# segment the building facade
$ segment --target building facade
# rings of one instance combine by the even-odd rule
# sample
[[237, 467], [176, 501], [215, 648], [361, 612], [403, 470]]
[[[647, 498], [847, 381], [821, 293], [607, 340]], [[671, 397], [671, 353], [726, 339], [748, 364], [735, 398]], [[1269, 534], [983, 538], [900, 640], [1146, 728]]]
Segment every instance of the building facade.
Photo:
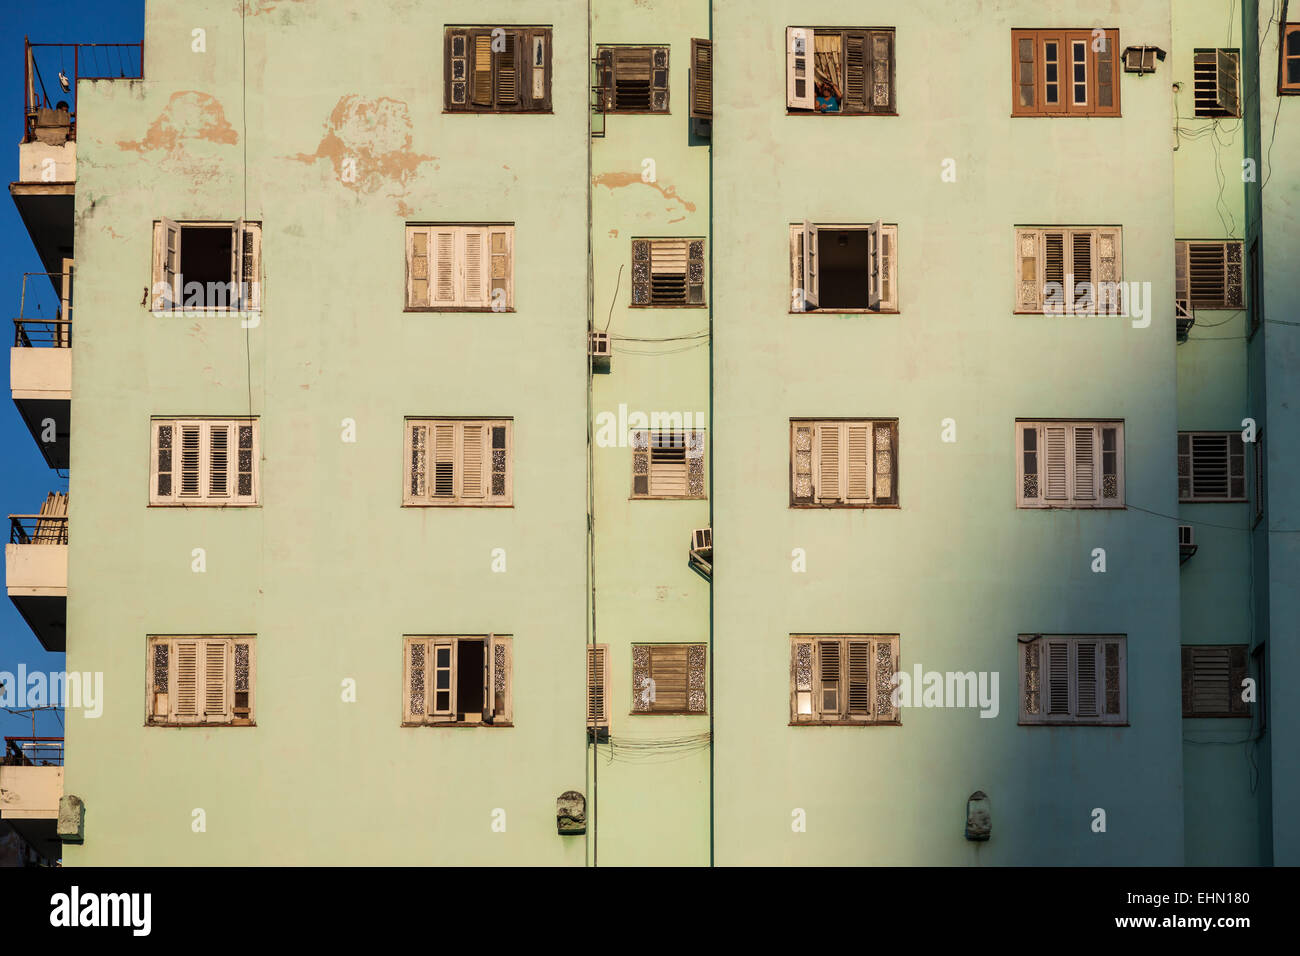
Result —
[[102, 715], [67, 715], [65, 764], [38, 811], [69, 865], [295, 863], [619, 865], [846, 864], [1264, 864], [1296, 862], [1294, 706], [1280, 689], [1299, 668], [1292, 630], [1300, 510], [1293, 475], [1295, 173], [1287, 149], [1289, 92], [1300, 92], [1300, 30], [1269, 4], [1150, 0], [1088, 12], [1057, 0], [964, 11], [930, 0], [869, 12], [840, 0], [591, 0], [590, 4], [383, 0], [361, 18], [316, 1], [149, 5], [137, 77], [79, 76], [63, 113], [32, 80], [16, 198], [61, 309], [12, 350], [13, 398], [51, 466], [70, 468], [70, 494], [32, 516], [6, 552], [9, 593], [46, 647], [66, 647], [68, 671], [103, 675]]

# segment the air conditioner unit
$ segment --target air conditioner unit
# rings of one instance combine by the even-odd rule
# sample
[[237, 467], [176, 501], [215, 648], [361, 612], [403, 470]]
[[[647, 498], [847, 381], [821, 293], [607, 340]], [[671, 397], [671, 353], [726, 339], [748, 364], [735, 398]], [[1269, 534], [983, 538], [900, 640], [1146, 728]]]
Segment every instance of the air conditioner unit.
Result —
[[588, 355], [595, 367], [608, 367], [612, 356], [612, 343], [609, 333], [605, 332], [591, 331], [589, 335]]
[[1178, 525], [1178, 537], [1180, 564], [1182, 564], [1196, 553], [1197, 549], [1194, 538], [1194, 528], [1190, 525]]
[[1153, 46], [1128, 46], [1123, 52], [1124, 71], [1128, 73], [1146, 74], [1156, 72], [1156, 60], [1163, 61], [1166, 55], [1165, 51]]
[[1195, 310], [1188, 299], [1175, 299], [1176, 337], [1179, 342], [1186, 340], [1189, 332], [1195, 322]]
[[711, 528], [704, 528], [702, 529], [695, 529], [692, 533], [692, 550], [707, 550], [711, 552], [712, 548], [712, 533]]
[[689, 560], [690, 564], [711, 580], [713, 559], [712, 552], [712, 533], [711, 528], [693, 529], [691, 536], [691, 548], [689, 552]]

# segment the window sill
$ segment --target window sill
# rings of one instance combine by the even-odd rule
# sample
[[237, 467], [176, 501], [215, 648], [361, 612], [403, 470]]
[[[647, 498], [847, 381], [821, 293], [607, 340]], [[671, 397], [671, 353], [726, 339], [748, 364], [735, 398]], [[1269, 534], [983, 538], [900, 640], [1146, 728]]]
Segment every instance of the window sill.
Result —
[[249, 720], [240, 720], [225, 722], [201, 723], [183, 723], [155, 720], [147, 720], [145, 726], [150, 727], [180, 729], [226, 727], [256, 727], [255, 721]]
[[658, 717], [673, 716], [700, 717], [708, 717], [708, 711], [632, 711], [627, 714], [634, 717], [648, 716], [654, 716]]
[[497, 722], [491, 723], [481, 722], [465, 722], [443, 721], [433, 722], [425, 721], [415, 722], [403, 721], [400, 726], [404, 728], [427, 728], [431, 729], [456, 728], [508, 729], [514, 726], [512, 722]]
[[1249, 503], [1249, 499], [1245, 497], [1235, 498], [1198, 498], [1188, 499], [1179, 497], [1178, 504], [1244, 504]]
[[1244, 714], [1238, 713], [1203, 713], [1189, 714], [1185, 712], [1181, 714], [1183, 719], [1242, 719], [1249, 720], [1253, 719], [1253, 715], [1249, 713]]
[[707, 496], [662, 496], [646, 495], [630, 495], [628, 499], [630, 501], [652, 500], [659, 501], [708, 501]]
[[669, 110], [601, 110], [597, 115], [640, 115], [663, 116], [672, 115]]
[[888, 726], [897, 727], [901, 726], [901, 720], [895, 720], [886, 721], [854, 720], [808, 720], [792, 721], [788, 722], [788, 727], [812, 727], [816, 726], [837, 727], [865, 727]]
[[807, 315], [824, 314], [828, 315], [841, 314], [895, 315], [901, 314], [899, 309], [890, 309], [834, 308], [822, 309], [821, 308], [801, 311], [791, 310], [787, 314], [794, 315]]
[[1017, 510], [1032, 510], [1039, 511], [1062, 510], [1122, 511], [1127, 510], [1125, 505], [1121, 504], [1110, 505], [1081, 503], [1077, 504], [1041, 504], [1017, 503]]
[[215, 509], [235, 508], [244, 509], [261, 507], [260, 502], [199, 502], [149, 502], [147, 507], [161, 509], [188, 509], [192, 508]]
[[808, 502], [796, 502], [792, 501], [789, 509], [798, 510], [902, 510], [899, 503], [830, 503]]
[[402, 508], [513, 508], [513, 501], [501, 502], [475, 502], [461, 501], [433, 502], [423, 501], [419, 502], [409, 501], [403, 501]]
[[1063, 118], [1067, 119], [1122, 118], [1122, 114], [1117, 112], [1113, 113], [1085, 113], [1063, 111], [1059, 112], [1048, 112], [1022, 113], [1014, 112], [1009, 116], [1014, 119], [1027, 118], [1045, 118], [1052, 119]]
[[643, 304], [630, 304], [627, 308], [634, 309], [708, 309], [707, 303], [652, 303]]
[[408, 306], [403, 309], [403, 313], [498, 313], [502, 314], [513, 313], [517, 310], [512, 307], [501, 309], [494, 309], [490, 307], [465, 307], [461, 306], [443, 307], [412, 307]]
[[1114, 721], [1104, 722], [1091, 720], [1087, 721], [1027, 721], [1021, 718], [1018, 722], [1018, 726], [1029, 727], [1090, 727], [1107, 728], [1130, 727], [1129, 721]]
[[554, 115], [553, 109], [532, 109], [524, 110], [520, 109], [470, 108], [459, 108], [455, 109], [443, 108], [442, 115]]
[[1103, 318], [1126, 319], [1133, 318], [1133, 316], [1122, 315], [1117, 313], [1113, 314], [1105, 312], [1089, 311], [1053, 312], [1041, 311], [1028, 311], [1014, 310], [1012, 314], [1019, 316], [1032, 316], [1050, 318]]
[[233, 309], [226, 307], [180, 307], [171, 309], [150, 309], [150, 314], [157, 317], [191, 318], [226, 315], [248, 319], [261, 316], [262, 309], [248, 310]]
[[787, 108], [786, 116], [810, 116], [833, 117], [896, 117], [900, 115], [897, 111], [825, 111], [794, 109]]

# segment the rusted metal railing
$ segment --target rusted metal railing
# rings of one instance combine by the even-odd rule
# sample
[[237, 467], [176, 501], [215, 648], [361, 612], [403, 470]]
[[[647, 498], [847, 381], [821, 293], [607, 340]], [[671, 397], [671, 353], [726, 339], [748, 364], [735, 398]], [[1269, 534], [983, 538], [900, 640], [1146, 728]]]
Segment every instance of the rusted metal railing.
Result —
[[[143, 41], [134, 43], [35, 43], [25, 40], [24, 72], [24, 118], [23, 143], [39, 139], [57, 144], [76, 137], [77, 80], [82, 79], [137, 79], [143, 77]], [[56, 92], [51, 96], [50, 85]]]
[[64, 738], [49, 736], [6, 736], [4, 752], [0, 762], [7, 766], [64, 766]]
[[[15, 328], [14, 347], [71, 347], [71, 324], [73, 308], [73, 271], [69, 261], [68, 271], [60, 273], [29, 272], [23, 274], [22, 290], [18, 317], [14, 319]], [[52, 283], [59, 295], [54, 318], [49, 318], [42, 314], [29, 315], [30, 303], [38, 297], [33, 293], [29, 294], [28, 280], [34, 277], [47, 279]]]

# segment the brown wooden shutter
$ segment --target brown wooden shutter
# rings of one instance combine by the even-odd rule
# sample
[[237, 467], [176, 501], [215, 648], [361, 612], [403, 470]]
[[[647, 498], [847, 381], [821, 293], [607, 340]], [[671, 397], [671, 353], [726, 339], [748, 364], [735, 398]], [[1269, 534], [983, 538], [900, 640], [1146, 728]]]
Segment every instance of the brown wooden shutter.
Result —
[[690, 117], [696, 119], [711, 120], [713, 100], [713, 57], [711, 40], [694, 38], [691, 41], [690, 102]]
[[465, 31], [448, 30], [445, 35], [444, 55], [445, 65], [444, 69], [445, 103], [447, 109], [464, 109], [468, 104], [469, 74], [469, 37]]
[[650, 677], [655, 683], [655, 700], [650, 708], [655, 711], [683, 712], [687, 710], [687, 692], [688, 682], [686, 645], [650, 645], [649, 650], [649, 663]]
[[474, 31], [469, 34], [470, 40], [470, 101], [475, 106], [489, 108], [493, 105], [493, 78], [491, 42], [491, 34], [485, 31]]
[[607, 645], [596, 645], [587, 647], [587, 723], [607, 727], [609, 723], [608, 694], [609, 684], [609, 658]]
[[840, 427], [838, 422], [820, 423], [816, 428], [815, 441], [815, 454], [817, 469], [815, 477], [815, 494], [817, 502], [839, 502], [843, 497], [840, 464], [841, 452]]
[[508, 31], [504, 37], [504, 48], [496, 54], [495, 74], [496, 96], [495, 104], [499, 110], [517, 110], [521, 104], [521, 90], [522, 58], [523, 54], [520, 34], [516, 31]]
[[845, 82], [844, 111], [849, 112], [866, 112], [867, 106], [868, 35], [861, 32], [848, 32], [845, 37]]
[[1017, 230], [1015, 235], [1017, 272], [1016, 279], [1017, 292], [1016, 297], [1016, 310], [1022, 312], [1039, 312], [1042, 308], [1042, 282], [1039, 271], [1040, 254], [1039, 249], [1039, 232], [1035, 230]]
[[871, 33], [870, 40], [871, 48], [870, 109], [874, 112], [894, 112], [895, 106], [894, 65], [893, 61], [894, 35], [891, 30]]

